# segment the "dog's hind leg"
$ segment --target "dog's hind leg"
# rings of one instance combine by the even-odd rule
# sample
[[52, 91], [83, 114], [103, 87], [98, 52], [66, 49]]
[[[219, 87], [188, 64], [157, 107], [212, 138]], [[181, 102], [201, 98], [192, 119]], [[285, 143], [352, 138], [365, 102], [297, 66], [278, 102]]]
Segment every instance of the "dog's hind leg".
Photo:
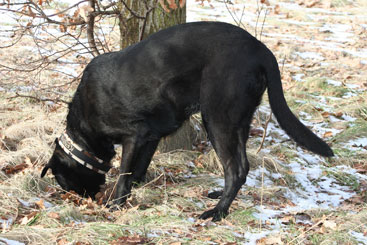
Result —
[[220, 159], [223, 166], [224, 171], [225, 185], [220, 200], [214, 209], [205, 212], [199, 217], [202, 219], [206, 219], [212, 217], [213, 221], [217, 221], [225, 217], [228, 213], [229, 208], [241, 187], [245, 183], [249, 168], [249, 163], [247, 159], [245, 146], [248, 133], [248, 128], [236, 128], [229, 125], [214, 125], [206, 123], [209, 136], [214, 148]]
[[213, 77], [209, 80], [204, 80], [200, 99], [201, 101], [201, 110], [204, 124], [208, 133], [209, 138], [223, 166], [224, 171], [225, 185], [219, 201], [216, 207], [203, 213], [200, 217], [202, 219], [213, 217], [213, 221], [219, 220], [227, 215], [230, 206], [242, 185], [245, 183], [249, 168], [249, 162], [246, 155], [246, 143], [249, 135], [250, 125], [255, 111], [261, 100], [262, 95], [265, 89], [265, 80], [255, 72], [248, 70], [243, 74], [238, 74], [239, 68], [228, 74], [227, 79], [218, 80]]

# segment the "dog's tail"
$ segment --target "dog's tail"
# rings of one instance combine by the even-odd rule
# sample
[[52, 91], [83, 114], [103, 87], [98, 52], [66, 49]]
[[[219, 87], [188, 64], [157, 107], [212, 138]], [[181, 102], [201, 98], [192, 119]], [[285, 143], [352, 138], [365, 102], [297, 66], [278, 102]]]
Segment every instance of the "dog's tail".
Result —
[[313, 152], [320, 155], [327, 157], [334, 156], [333, 152], [329, 146], [321, 139], [317, 136], [303, 124], [299, 120], [291, 111], [286, 102], [283, 91], [281, 82], [281, 78], [279, 69], [278, 64], [275, 57], [270, 51], [271, 55], [267, 54], [266, 59], [263, 60], [266, 62], [265, 68], [267, 81], [268, 93], [271, 108], [281, 127], [290, 137], [300, 145]]

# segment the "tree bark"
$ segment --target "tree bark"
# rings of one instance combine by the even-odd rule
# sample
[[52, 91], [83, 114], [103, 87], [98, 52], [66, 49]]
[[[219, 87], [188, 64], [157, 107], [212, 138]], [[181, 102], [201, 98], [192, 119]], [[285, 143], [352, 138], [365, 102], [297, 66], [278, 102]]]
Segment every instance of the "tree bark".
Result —
[[[174, 4], [172, 4], [172, 0], [121, 0], [120, 7], [122, 12], [119, 24], [121, 37], [120, 38], [120, 45], [121, 49], [138, 42], [144, 39], [150, 35], [162, 29], [178, 24], [185, 23], [186, 21], [186, 4], [181, 5], [183, 1], [175, 0]], [[179, 149], [191, 150], [194, 143], [199, 142], [206, 139], [205, 131], [198, 121], [192, 118], [186, 121], [180, 129], [172, 135], [162, 139], [158, 147], [159, 152], [166, 152]]]
[[[167, 1], [149, 0], [120, 0], [120, 8], [122, 13], [119, 19], [120, 35], [121, 33], [120, 44], [121, 49], [133, 44], [146, 38], [151, 34], [168, 27], [186, 22], [186, 5], [180, 7], [180, 1], [176, 0], [176, 9], [170, 9]], [[164, 3], [164, 7], [160, 4]]]

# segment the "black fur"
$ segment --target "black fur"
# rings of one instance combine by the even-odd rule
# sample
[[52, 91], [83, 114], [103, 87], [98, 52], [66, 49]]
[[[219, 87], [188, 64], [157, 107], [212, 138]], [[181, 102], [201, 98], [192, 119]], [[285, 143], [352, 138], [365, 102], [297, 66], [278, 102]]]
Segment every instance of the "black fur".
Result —
[[[313, 152], [325, 156], [334, 156], [330, 147], [302, 124], [292, 113], [288, 107], [284, 98], [277, 61], [272, 53], [266, 46], [242, 29], [226, 23], [210, 22], [199, 22], [180, 25], [158, 32], [145, 40], [122, 51], [104, 54], [92, 60], [85, 70], [80, 84], [72, 101], [67, 119], [67, 130], [72, 139], [86, 150], [109, 162], [114, 155], [113, 144], [122, 144], [123, 150], [120, 173], [132, 173], [128, 175], [121, 175], [118, 180], [114, 204], [122, 205], [131, 191], [132, 183], [143, 179], [160, 139], [176, 131], [190, 115], [200, 109], [205, 127], [215, 150], [222, 162], [225, 173], [225, 186], [218, 204], [214, 209], [204, 212], [199, 218], [218, 220], [227, 215], [229, 207], [241, 186], [245, 183], [249, 168], [249, 164], [246, 154], [246, 143], [248, 138], [251, 120], [265, 90], [267, 87], [271, 107], [281, 127], [298, 143]], [[105, 182], [104, 177], [78, 164], [68, 156], [57, 146], [54, 154], [42, 174], [51, 168], [61, 186], [67, 190], [74, 189], [79, 193], [93, 196], [98, 190], [98, 186]]]

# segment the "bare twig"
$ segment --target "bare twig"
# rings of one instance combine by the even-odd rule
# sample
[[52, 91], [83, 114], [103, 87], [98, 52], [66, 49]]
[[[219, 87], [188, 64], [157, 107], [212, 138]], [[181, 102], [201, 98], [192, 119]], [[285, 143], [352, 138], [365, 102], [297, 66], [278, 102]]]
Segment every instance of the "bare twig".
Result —
[[261, 39], [264, 27], [265, 22], [267, 15], [268, 11], [266, 8], [264, 18], [262, 24], [260, 34], [259, 40], [261, 41]]
[[[95, 56], [100, 55], [100, 53], [97, 47], [96, 46], [94, 35], [94, 28], [95, 20], [95, 16], [89, 14], [88, 19], [87, 36], [89, 45], [92, 50], [92, 54]], [[92, 9], [94, 10], [95, 8], [95, 0], [89, 0], [89, 4]]]
[[69, 102], [61, 99], [56, 99], [44, 98], [40, 98], [33, 96], [20, 94], [17, 92], [16, 91], [16, 95], [8, 98], [9, 99], [22, 98], [28, 98], [36, 100], [39, 102], [49, 102], [60, 103], [60, 102], [62, 103], [69, 104]]
[[264, 143], [267, 131], [268, 125], [272, 117], [272, 112], [270, 112], [269, 116], [266, 122], [264, 127], [264, 131], [261, 143], [259, 147], [256, 152], [256, 154], [258, 154], [262, 148]]
[[143, 16], [138, 15], [135, 11], [134, 11], [130, 8], [124, 0], [120, 0], [121, 2], [124, 6], [130, 13], [130, 14], [134, 16], [135, 18], [144, 20], [146, 18]]

